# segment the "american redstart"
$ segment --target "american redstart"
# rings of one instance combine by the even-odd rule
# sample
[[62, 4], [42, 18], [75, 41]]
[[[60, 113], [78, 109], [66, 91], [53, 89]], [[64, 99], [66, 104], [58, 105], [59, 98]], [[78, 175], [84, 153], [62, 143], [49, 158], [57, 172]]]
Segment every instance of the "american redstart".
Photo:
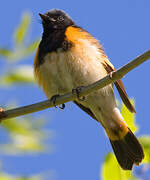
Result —
[[[110, 62], [104, 52], [99, 42], [92, 35], [82, 28], [75, 24], [75, 22], [62, 10], [53, 9], [44, 14], [39, 14], [42, 20], [43, 30], [43, 35], [35, 56], [34, 65], [34, 71], [37, 82], [43, 89], [48, 99], [49, 98], [53, 97], [57, 94], [61, 95], [69, 92], [78, 87], [86, 86], [93, 83], [98, 80], [99, 80], [115, 70], [114, 66]], [[90, 94], [82, 101], [78, 98], [73, 102], [101, 124], [104, 128], [109, 139], [119, 164], [124, 170], [131, 170], [134, 164], [138, 165], [144, 157], [143, 149], [135, 136], [131, 131], [125, 122], [117, 106], [113, 90], [113, 85], [111, 84]], [[122, 82], [123, 81], [119, 80], [114, 83], [124, 103], [131, 112], [135, 113], [135, 110], [128, 97]]]

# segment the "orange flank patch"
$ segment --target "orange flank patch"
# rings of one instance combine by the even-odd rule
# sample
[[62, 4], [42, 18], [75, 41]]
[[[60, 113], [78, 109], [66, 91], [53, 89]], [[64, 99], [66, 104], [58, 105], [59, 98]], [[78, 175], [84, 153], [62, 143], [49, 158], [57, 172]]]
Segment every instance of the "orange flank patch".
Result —
[[35, 78], [37, 81], [39, 86], [41, 86], [41, 76], [40, 69], [39, 62], [38, 58], [39, 48], [38, 48], [35, 55], [34, 62], [34, 74]]
[[38, 56], [39, 50], [39, 48], [37, 48], [37, 49], [34, 60], [34, 68], [38, 66], [39, 64]]

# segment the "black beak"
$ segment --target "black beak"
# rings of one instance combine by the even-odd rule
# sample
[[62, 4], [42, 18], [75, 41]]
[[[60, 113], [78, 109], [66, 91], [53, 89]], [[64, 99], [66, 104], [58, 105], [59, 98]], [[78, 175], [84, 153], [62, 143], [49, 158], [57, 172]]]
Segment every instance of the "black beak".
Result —
[[49, 19], [50, 18], [46, 15], [39, 13], [39, 15], [43, 21], [48, 21]]

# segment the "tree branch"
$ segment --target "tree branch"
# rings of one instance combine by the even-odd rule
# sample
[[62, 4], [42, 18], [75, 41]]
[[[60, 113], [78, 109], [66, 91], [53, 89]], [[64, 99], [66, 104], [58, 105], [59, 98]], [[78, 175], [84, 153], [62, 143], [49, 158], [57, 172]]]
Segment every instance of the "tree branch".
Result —
[[[115, 81], [120, 79], [124, 77], [123, 76], [150, 58], [150, 50], [148, 50], [148, 51], [144, 53], [119, 69], [117, 71], [113, 72], [100, 80], [88, 86], [81, 89], [80, 96], [85, 96], [92, 92], [104, 87], [109, 84], [114, 82]], [[53, 101], [47, 100], [45, 101], [44, 101], [30, 105], [25, 106], [13, 109], [7, 110], [1, 110], [0, 113], [0, 119], [1, 121], [5, 119], [12, 118], [31, 113], [43, 110], [47, 108], [55, 107], [54, 106], [52, 102]], [[75, 100], [77, 97], [77, 95], [71, 92], [64, 95], [60, 96], [56, 98], [56, 105], [62, 104], [67, 102]]]

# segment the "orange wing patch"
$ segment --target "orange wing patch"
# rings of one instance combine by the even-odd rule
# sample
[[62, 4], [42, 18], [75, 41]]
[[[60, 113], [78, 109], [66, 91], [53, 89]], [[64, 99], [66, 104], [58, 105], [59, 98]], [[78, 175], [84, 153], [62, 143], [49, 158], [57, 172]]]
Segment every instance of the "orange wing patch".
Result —
[[81, 32], [81, 29], [79, 28], [74, 27], [70, 26], [66, 29], [66, 30], [65, 34], [67, 38], [67, 40], [68, 40], [75, 43], [76, 41], [77, 43], [78, 39], [81, 39], [79, 38], [84, 39], [86, 35], [86, 34]]
[[80, 44], [81, 42], [81, 44], [83, 43], [78, 40], [82, 39], [86, 39], [86, 40], [88, 39], [91, 44], [92, 46], [92, 44], [97, 46], [97, 47], [101, 53], [102, 56], [106, 58], [106, 56], [102, 48], [102, 47], [98, 41], [99, 40], [97, 40], [90, 34], [86, 31], [81, 28], [70, 26], [66, 29], [66, 30], [65, 34], [68, 41], [70, 41], [74, 44]]

